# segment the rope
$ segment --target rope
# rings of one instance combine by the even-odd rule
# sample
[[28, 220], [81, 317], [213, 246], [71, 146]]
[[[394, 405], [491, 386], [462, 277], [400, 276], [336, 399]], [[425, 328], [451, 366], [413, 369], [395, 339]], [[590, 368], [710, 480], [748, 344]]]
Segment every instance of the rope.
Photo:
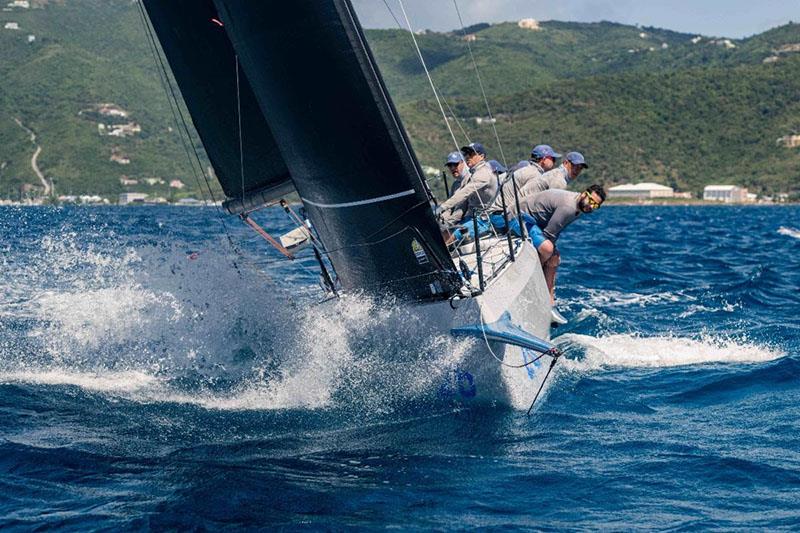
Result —
[[404, 7], [403, 0], [399, 0], [399, 4], [406, 22], [406, 24], [412, 38], [413, 43], [426, 75], [441, 113], [442, 115], [456, 150], [460, 149], [459, 144], [456, 139], [445, 112], [437, 91], [418, 44], [411, 24]]
[[244, 166], [243, 143], [243, 136], [242, 125], [241, 110], [240, 87], [238, 54], [235, 58], [236, 95], [237, 105], [238, 135], [240, 167], [242, 198], [244, 201], [245, 193], [245, 175]]
[[[438, 91], [440, 97], [444, 105], [448, 110], [465, 139], [467, 145], [472, 142], [470, 137], [464, 128], [461, 122], [456, 115], [442, 93], [436, 87], [434, 90], [435, 94]], [[402, 25], [389, 5], [387, 0], [383, 0], [383, 2], [391, 16], [400, 30], [404, 29]], [[413, 32], [411, 32], [412, 36]]]
[[508, 167], [508, 165], [503, 150], [495, 124], [495, 120], [492, 114], [486, 93], [473, 52], [469, 41], [466, 37], [466, 32], [463, 20], [458, 5], [457, 0], [452, 0], [456, 10], [464, 39], [468, 49], [469, 53], [476, 75], [481, 92], [487, 111], [496, 141], [497, 141], [500, 153], [504, 166]]
[[560, 352], [559, 354], [554, 355], [552, 361], [544, 378], [542, 382], [527, 411], [526, 415], [529, 416], [544, 386], [548, 378], [560, 356]]

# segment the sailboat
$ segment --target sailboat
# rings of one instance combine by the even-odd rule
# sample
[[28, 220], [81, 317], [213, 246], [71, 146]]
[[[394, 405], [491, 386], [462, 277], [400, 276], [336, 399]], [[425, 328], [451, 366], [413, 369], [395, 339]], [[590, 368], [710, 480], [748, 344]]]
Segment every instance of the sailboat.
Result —
[[551, 302], [537, 254], [528, 241], [501, 235], [487, 236], [455, 251], [448, 250], [431, 206], [433, 197], [349, 0], [246, 1], [242, 0], [143, 0], [144, 8], [225, 196], [224, 209], [254, 226], [248, 215], [295, 192], [300, 196], [311, 229], [298, 219], [310, 238], [328, 289], [338, 295], [358, 293], [387, 296], [392, 305], [406, 305], [429, 326], [420, 335], [460, 335], [474, 337], [473, 346], [454, 368], [440, 390], [460, 401], [494, 401], [524, 408], [544, 378], [542, 354], [557, 355], [549, 341]]

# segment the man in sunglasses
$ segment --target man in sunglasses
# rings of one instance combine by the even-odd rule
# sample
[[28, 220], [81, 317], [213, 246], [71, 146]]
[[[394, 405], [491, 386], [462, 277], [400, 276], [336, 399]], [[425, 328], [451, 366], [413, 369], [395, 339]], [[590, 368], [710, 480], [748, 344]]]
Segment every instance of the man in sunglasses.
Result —
[[454, 180], [449, 192], [449, 197], [452, 197], [460, 187], [463, 181], [469, 174], [469, 169], [460, 151], [454, 151], [447, 155], [445, 166]]
[[555, 287], [556, 271], [560, 263], [560, 254], [555, 244], [561, 232], [581, 215], [591, 213], [600, 207], [606, 198], [606, 193], [600, 185], [595, 184], [580, 193], [558, 189], [547, 190], [536, 195], [525, 197], [520, 203], [520, 215], [512, 211], [513, 218], [509, 221], [509, 230], [520, 236], [519, 218], [521, 218], [526, 228], [528, 237], [537, 250], [551, 297], [551, 304], [555, 302]]

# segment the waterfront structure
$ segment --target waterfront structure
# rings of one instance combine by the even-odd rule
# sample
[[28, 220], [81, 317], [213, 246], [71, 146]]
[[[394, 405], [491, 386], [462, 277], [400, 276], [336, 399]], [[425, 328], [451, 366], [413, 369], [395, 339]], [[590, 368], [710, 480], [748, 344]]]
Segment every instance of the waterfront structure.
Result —
[[745, 188], [733, 185], [709, 185], [704, 188], [703, 196], [703, 200], [708, 201], [714, 201], [726, 203], [740, 203], [747, 202], [748, 198], [748, 190]]
[[655, 183], [645, 182], [646, 183], [629, 184], [625, 184], [612, 187], [608, 189], [608, 198], [628, 198], [641, 199], [664, 198], [670, 198], [674, 196], [674, 192], [673, 188]]
[[119, 194], [119, 199], [118, 201], [119, 205], [126, 205], [132, 203], [143, 203], [148, 196], [149, 195], [145, 193], [133, 192], [127, 192]]

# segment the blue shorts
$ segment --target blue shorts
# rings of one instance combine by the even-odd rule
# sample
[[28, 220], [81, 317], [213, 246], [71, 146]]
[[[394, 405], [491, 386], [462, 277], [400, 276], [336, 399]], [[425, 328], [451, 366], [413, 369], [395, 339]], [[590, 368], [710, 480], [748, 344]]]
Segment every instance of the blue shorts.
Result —
[[[531, 216], [523, 212], [522, 217], [529, 239], [537, 250], [545, 240], [547, 240], [542, 231], [538, 226], [535, 219]], [[508, 224], [510, 231], [517, 236], [521, 236], [521, 233], [518, 218], [514, 217]]]
[[490, 215], [489, 220], [492, 225], [498, 232], [502, 232], [506, 231], [507, 227], [505, 216], [501, 213], [497, 213], [499, 214], [494, 214]]
[[[467, 237], [474, 239], [474, 226], [473, 217], [468, 217], [458, 225], [463, 226], [467, 229], [458, 229], [452, 232], [453, 235], [457, 241], [461, 240], [462, 238]], [[482, 236], [490, 232], [490, 227], [488, 223], [480, 218], [478, 218], [478, 227], [479, 235]]]

